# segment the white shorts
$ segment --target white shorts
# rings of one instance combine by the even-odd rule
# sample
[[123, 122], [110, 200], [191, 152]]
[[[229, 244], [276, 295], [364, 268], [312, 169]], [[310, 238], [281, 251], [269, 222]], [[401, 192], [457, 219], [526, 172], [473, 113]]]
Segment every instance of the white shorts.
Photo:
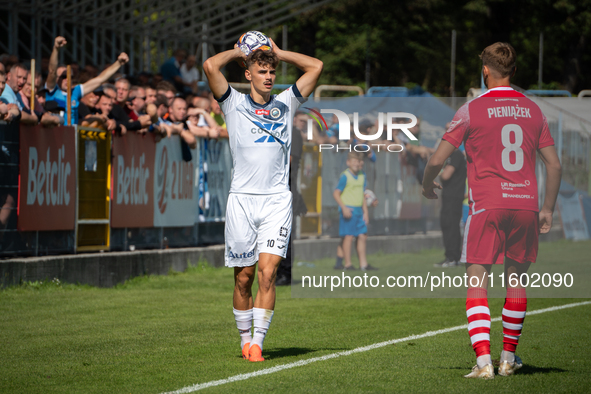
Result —
[[225, 265], [229, 267], [240, 267], [251, 266], [259, 260], [259, 253], [269, 253], [285, 258], [292, 224], [292, 195], [289, 190], [278, 194], [266, 195], [240, 194], [230, 193], [227, 203], [225, 229]]

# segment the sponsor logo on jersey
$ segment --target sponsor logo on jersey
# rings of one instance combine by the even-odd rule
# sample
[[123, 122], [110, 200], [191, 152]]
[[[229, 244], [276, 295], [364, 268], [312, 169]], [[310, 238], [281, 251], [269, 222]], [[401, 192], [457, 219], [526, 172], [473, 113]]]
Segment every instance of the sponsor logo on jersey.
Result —
[[287, 245], [283, 245], [279, 246], [278, 244], [278, 249], [284, 249], [286, 246]]
[[515, 188], [525, 187], [529, 185], [531, 183], [528, 181], [525, 182], [527, 183], [517, 183], [505, 182], [501, 182], [501, 189], [504, 190], [512, 190]]
[[461, 124], [462, 119], [459, 119], [459, 120], [451, 122], [447, 131], [447, 132], [451, 132], [460, 122]]
[[289, 231], [288, 228], [284, 227], [281, 227], [279, 233], [280, 237], [287, 237]]
[[255, 143], [262, 143], [266, 142], [271, 143], [276, 141], [274, 137], [270, 135], [271, 136], [264, 136], [256, 140], [255, 139]]
[[521, 194], [514, 194], [502, 193], [504, 199], [505, 198], [509, 198], [528, 199], [534, 199], [534, 197], [533, 195]]
[[275, 119], [279, 118], [281, 115], [281, 110], [279, 108], [275, 107], [276, 108], [272, 108], [270, 112], [270, 116]]
[[237, 253], [232, 252], [229, 247], [228, 253], [228, 257], [232, 258], [241, 259], [254, 257], [254, 249], [249, 252]]
[[270, 113], [270, 111], [268, 110], [262, 109], [258, 109], [255, 111], [256, 115], [269, 115]]

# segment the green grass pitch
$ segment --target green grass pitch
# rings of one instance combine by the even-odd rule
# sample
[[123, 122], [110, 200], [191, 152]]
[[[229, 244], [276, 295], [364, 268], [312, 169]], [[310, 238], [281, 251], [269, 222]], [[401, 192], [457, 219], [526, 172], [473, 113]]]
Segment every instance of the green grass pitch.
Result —
[[[105, 289], [49, 282], [28, 284], [0, 291], [0, 393], [160, 393], [365, 346], [380, 342], [466, 324], [464, 299], [452, 298], [324, 299], [292, 298], [290, 287], [278, 287], [276, 312], [262, 354], [268, 359], [263, 363], [251, 363], [241, 359], [238, 335], [231, 308], [233, 282], [231, 269], [216, 269], [201, 265], [184, 273], [136, 278], [115, 288]], [[475, 362], [467, 331], [463, 329], [430, 337], [402, 342], [372, 350], [322, 361], [240, 381], [207, 388], [202, 392], [273, 392], [286, 393], [465, 392], [490, 391], [524, 393], [556, 392], [587, 393], [591, 386], [591, 334], [591, 305], [527, 316], [517, 353], [524, 360], [524, 367], [513, 377], [496, 377], [492, 382], [463, 379]], [[540, 245], [540, 258], [590, 261], [591, 242], [560, 242]], [[531, 298], [528, 304], [529, 311], [587, 300], [555, 298]], [[501, 322], [493, 322], [491, 334], [493, 359], [499, 356], [502, 344]], [[438, 261], [442, 251], [426, 251], [403, 257]], [[491, 317], [500, 317], [503, 299], [490, 299]]]

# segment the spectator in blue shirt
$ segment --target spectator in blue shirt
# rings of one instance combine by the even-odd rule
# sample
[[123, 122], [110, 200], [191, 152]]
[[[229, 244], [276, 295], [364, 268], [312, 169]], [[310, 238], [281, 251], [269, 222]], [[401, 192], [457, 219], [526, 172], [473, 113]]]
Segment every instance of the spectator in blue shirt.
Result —
[[16, 105], [21, 113], [21, 117], [20, 121], [24, 123], [34, 124], [38, 123], [38, 117], [34, 114], [23, 112], [23, 108], [17, 97], [18, 93], [22, 90], [29, 76], [29, 70], [22, 64], [19, 63], [12, 65], [7, 75], [6, 84], [1, 96], [3, 100], [9, 104]]
[[[67, 98], [67, 78], [65, 66], [58, 66], [58, 60], [59, 52], [67, 43], [64, 37], [59, 36], [54, 40], [54, 45], [49, 64], [49, 72], [46, 83], [46, 87], [49, 92], [46, 96], [47, 101], [55, 101], [61, 106], [67, 108], [66, 102]], [[72, 89], [71, 96], [72, 122], [68, 122], [66, 113], [66, 124], [77, 124], [78, 120], [78, 108], [81, 98], [86, 94], [93, 91], [118, 71], [120, 67], [127, 63], [129, 60], [127, 53], [121, 53], [115, 63], [108, 67], [100, 74], [96, 77], [82, 84], [76, 86]]]
[[173, 56], [163, 63], [160, 68], [160, 73], [164, 81], [168, 81], [174, 85], [178, 91], [183, 91], [186, 84], [185, 83], [182, 78], [181, 71], [181, 66], [184, 62], [188, 53], [182, 49], [176, 49], [173, 54]]

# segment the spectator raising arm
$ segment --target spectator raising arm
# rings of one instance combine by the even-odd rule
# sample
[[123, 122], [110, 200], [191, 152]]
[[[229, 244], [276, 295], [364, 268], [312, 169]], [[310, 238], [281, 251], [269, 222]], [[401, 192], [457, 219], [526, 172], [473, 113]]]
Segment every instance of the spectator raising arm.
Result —
[[98, 88], [101, 84], [105, 82], [113, 75], [124, 65], [129, 61], [129, 57], [126, 53], [122, 52], [119, 56], [116, 62], [111, 65], [100, 74], [96, 77], [84, 83], [82, 87], [83, 92], [91, 92]]
[[57, 74], [59, 50], [68, 43], [64, 37], [59, 36], [54, 39], [54, 46], [50, 57], [48, 69], [48, 74], [46, 84], [47, 89], [51, 92], [56, 85], [57, 81]]

